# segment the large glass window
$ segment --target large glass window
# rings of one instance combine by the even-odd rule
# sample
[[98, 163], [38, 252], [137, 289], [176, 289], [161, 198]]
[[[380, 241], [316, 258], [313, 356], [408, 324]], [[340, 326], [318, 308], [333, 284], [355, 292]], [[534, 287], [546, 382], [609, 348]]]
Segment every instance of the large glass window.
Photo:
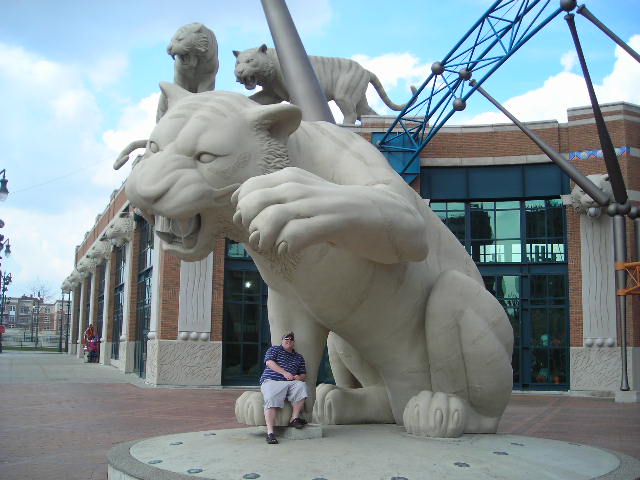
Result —
[[529, 200], [525, 201], [526, 235], [526, 254], [528, 261], [532, 263], [545, 262], [565, 262], [564, 225], [564, 219], [562, 203], [560, 199], [547, 199], [545, 200]]
[[87, 287], [86, 292], [84, 308], [85, 329], [88, 328], [88, 324], [92, 324], [92, 320], [90, 318], [90, 301], [92, 293], [91, 285], [92, 283], [92, 274], [90, 274], [86, 282]]
[[438, 215], [470, 253], [476, 263], [565, 263], [565, 230], [563, 208], [560, 199], [529, 200], [466, 202], [431, 202], [430, 207]]
[[270, 344], [270, 335], [267, 311], [267, 287], [258, 273], [257, 269], [241, 244], [228, 240], [226, 250], [227, 261], [225, 265], [224, 300], [223, 327], [223, 382], [228, 385], [239, 384], [257, 384], [263, 368], [262, 362], [265, 353]]
[[153, 227], [141, 218], [139, 225], [140, 225], [140, 239], [138, 255], [137, 292], [136, 318], [137, 323], [134, 358], [134, 369], [139, 376], [144, 378], [146, 373], [147, 336], [149, 332], [151, 313], [151, 300], [152, 292], [151, 283], [153, 266], [152, 261], [154, 238]]
[[96, 272], [96, 277], [97, 293], [98, 295], [96, 305], [97, 310], [96, 315], [96, 326], [95, 330], [98, 337], [101, 338], [102, 336], [103, 313], [104, 307], [104, 298], [105, 276], [105, 264], [103, 263], [97, 267]]
[[470, 237], [471, 255], [475, 262], [486, 263], [503, 262], [521, 262], [520, 202], [514, 201], [505, 202], [473, 202], [469, 204], [470, 220]]
[[532, 356], [531, 371], [531, 378], [533, 383], [544, 384], [567, 384], [568, 359], [567, 306], [566, 275], [547, 274], [545, 275], [532, 275], [530, 281], [531, 336], [530, 340]]
[[513, 381], [516, 386], [522, 383], [520, 376], [521, 352], [521, 344], [521, 280], [519, 275], [484, 275], [483, 278], [487, 289], [494, 295], [504, 308], [506, 312], [513, 329], [514, 337], [514, 345], [512, 358], [513, 376]]
[[[227, 240], [226, 251], [224, 292], [223, 335], [223, 357], [222, 380], [225, 385], [248, 385], [257, 384], [264, 368], [263, 359], [271, 341], [267, 309], [267, 301], [268, 289], [252, 260], [246, 252], [242, 244]], [[326, 349], [319, 370], [318, 383], [334, 383]]]
[[122, 333], [124, 298], [125, 277], [126, 245], [114, 249], [115, 256], [114, 271], [113, 309], [112, 334], [112, 341], [111, 358], [115, 360], [119, 359], [119, 349], [120, 337]]
[[490, 201], [431, 201], [431, 207], [462, 243], [478, 265], [488, 290], [492, 292], [505, 309], [514, 331], [513, 376], [515, 388], [567, 389], [569, 367], [567, 270], [565, 248], [565, 218], [562, 203], [558, 197], [537, 199]]
[[431, 205], [432, 209], [442, 220], [458, 239], [462, 243], [464, 244], [466, 236], [466, 222], [465, 203], [459, 202], [433, 202]]

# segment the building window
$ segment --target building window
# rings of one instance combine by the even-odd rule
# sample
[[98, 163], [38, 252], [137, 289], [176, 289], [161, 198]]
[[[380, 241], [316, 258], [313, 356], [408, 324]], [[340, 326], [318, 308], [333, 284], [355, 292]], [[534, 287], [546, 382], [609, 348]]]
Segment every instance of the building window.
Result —
[[270, 342], [270, 335], [267, 312], [267, 287], [242, 244], [227, 240], [225, 270], [223, 325], [223, 382], [228, 385], [256, 384], [262, 372], [262, 360]]
[[96, 315], [96, 334], [100, 339], [102, 336], [103, 312], [104, 308], [104, 299], [105, 277], [105, 273], [106, 269], [104, 264], [97, 266], [96, 273], [96, 281], [97, 291], [98, 295], [96, 305], [97, 310]]
[[469, 252], [476, 263], [565, 263], [565, 232], [563, 207], [560, 199], [537, 199], [535, 200], [524, 200], [468, 202], [448, 202], [432, 201], [430, 206]]
[[563, 207], [560, 199], [541, 199], [525, 201], [526, 247], [526, 254], [528, 262], [534, 263], [545, 262], [565, 262], [564, 223]]
[[151, 313], [151, 304], [152, 292], [151, 283], [153, 267], [153, 258], [154, 236], [153, 227], [142, 219], [139, 220], [140, 230], [140, 241], [138, 255], [137, 290], [137, 295], [136, 316], [137, 324], [134, 357], [134, 368], [137, 374], [143, 378], [146, 376], [146, 366], [147, 336], [149, 332]]
[[85, 298], [84, 313], [84, 318], [86, 323], [85, 330], [92, 322], [90, 318], [90, 302], [92, 291], [91, 284], [92, 286], [92, 278], [93, 274], [90, 274], [87, 280], [87, 286]]
[[466, 222], [465, 203], [461, 202], [437, 202], [430, 205], [435, 214], [436, 213], [452, 232], [460, 242], [464, 244], [466, 236]]
[[470, 220], [470, 236], [468, 244], [471, 248], [471, 256], [476, 263], [515, 262], [521, 262], [520, 202], [514, 201], [504, 201], [502, 202], [473, 202], [469, 204]]
[[[264, 356], [271, 343], [270, 329], [268, 320], [267, 303], [268, 288], [262, 279], [255, 265], [241, 244], [227, 240], [226, 251], [224, 291], [223, 330], [223, 357], [222, 380], [225, 385], [246, 385], [257, 384], [264, 367]], [[320, 367], [318, 377], [318, 383], [334, 383], [326, 349]]]
[[250, 258], [243, 245], [244, 244], [232, 241], [228, 241], [226, 248], [226, 258], [235, 258], [246, 259]]
[[126, 245], [114, 249], [115, 256], [114, 271], [113, 310], [112, 333], [111, 358], [115, 360], [119, 360], [119, 345], [122, 332], [124, 300], [125, 276], [126, 250]]
[[491, 201], [431, 201], [431, 208], [453, 232], [477, 263], [487, 288], [504, 307], [514, 331], [514, 351], [512, 360], [514, 387], [525, 389], [566, 389], [569, 383], [568, 306], [565, 219], [562, 201], [558, 198]]

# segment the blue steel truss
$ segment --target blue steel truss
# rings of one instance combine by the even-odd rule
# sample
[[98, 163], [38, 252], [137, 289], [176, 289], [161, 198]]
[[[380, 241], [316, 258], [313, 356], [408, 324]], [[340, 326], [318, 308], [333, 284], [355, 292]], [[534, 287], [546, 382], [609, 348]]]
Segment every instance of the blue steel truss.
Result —
[[[394, 163], [403, 165], [398, 171], [409, 183], [415, 176], [408, 173], [419, 164], [419, 155], [422, 150], [454, 113], [464, 109], [467, 100], [498, 68], [530, 39], [562, 11], [561, 7], [552, 10], [549, 3], [559, 4], [558, 0], [497, 0], [442, 60], [431, 65], [432, 72], [420, 87], [377, 144], [378, 148]], [[472, 86], [468, 83], [473, 77], [477, 82]]]

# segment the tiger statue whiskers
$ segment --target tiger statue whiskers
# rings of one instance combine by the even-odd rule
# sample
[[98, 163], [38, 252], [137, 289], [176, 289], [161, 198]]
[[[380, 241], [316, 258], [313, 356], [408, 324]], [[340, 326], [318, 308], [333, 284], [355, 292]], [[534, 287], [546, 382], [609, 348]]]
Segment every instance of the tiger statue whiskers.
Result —
[[[224, 236], [243, 243], [268, 287], [268, 314], [273, 345], [288, 331], [296, 331], [297, 349], [306, 359], [308, 384], [314, 387], [326, 344], [336, 385], [320, 385], [306, 402], [307, 415], [324, 424], [373, 423], [397, 423], [416, 436], [456, 437], [464, 433], [494, 433], [511, 395], [513, 331], [502, 306], [485, 288], [476, 265], [450, 231], [401, 178], [377, 149], [358, 135], [330, 123], [301, 121], [301, 109], [291, 104], [261, 105], [238, 93], [216, 91], [192, 94], [173, 84], [163, 84], [170, 108], [151, 134], [144, 156], [134, 165], [125, 185], [126, 197], [149, 218], [155, 218], [155, 229], [166, 251], [188, 262], [205, 258], [215, 247], [216, 239]], [[264, 425], [262, 393], [246, 392], [236, 401], [236, 415], [241, 424]], [[286, 426], [289, 418], [284, 410], [276, 421]]]
[[[327, 101], [334, 100], [344, 116], [344, 124], [354, 124], [356, 120], [360, 120], [362, 115], [378, 115], [369, 107], [366, 97], [366, 91], [369, 83], [374, 87], [385, 104], [392, 110], [400, 111], [407, 105], [397, 105], [390, 100], [377, 76], [352, 60], [343, 58], [312, 56], [308, 56]], [[248, 90], [252, 90], [259, 84], [263, 89], [249, 98], [264, 105], [289, 101], [289, 94], [275, 50], [264, 45], [243, 51], [232, 51], [236, 58], [235, 74], [238, 82], [243, 84]], [[411, 89], [414, 94], [416, 90], [412, 85]]]

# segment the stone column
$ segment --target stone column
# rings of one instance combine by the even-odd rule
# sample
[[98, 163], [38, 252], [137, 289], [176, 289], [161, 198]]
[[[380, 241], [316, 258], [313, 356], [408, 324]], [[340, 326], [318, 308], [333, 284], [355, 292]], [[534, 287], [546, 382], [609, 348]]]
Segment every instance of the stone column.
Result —
[[82, 278], [80, 288], [80, 292], [78, 316], [78, 329], [76, 343], [77, 344], [76, 355], [79, 358], [81, 358], [83, 354], [83, 347], [82, 342], [83, 334], [87, 327], [86, 322], [84, 304], [86, 301], [88, 278], [88, 272], [82, 272]]
[[[119, 340], [119, 360], [110, 360], [111, 343], [106, 341], [104, 345], [105, 357], [104, 363], [108, 362], [120, 370], [127, 373], [133, 371], [134, 342], [129, 342], [129, 316], [131, 311], [130, 304], [132, 290], [135, 286], [135, 280], [132, 276], [133, 247], [132, 243], [135, 225], [133, 213], [123, 212], [111, 220], [100, 240], [108, 243], [117, 248], [125, 247], [125, 269], [124, 276], [125, 280], [124, 291], [122, 328]], [[110, 250], [107, 264], [109, 267], [106, 273], [105, 288], [105, 306], [104, 315], [108, 316], [114, 309], [109, 307], [113, 299], [113, 290], [114, 286], [111, 282], [111, 269], [115, 268], [111, 261], [113, 257]], [[108, 322], [108, 328], [112, 328], [112, 316]], [[105, 335], [106, 339], [110, 335]], [[135, 308], [133, 314], [135, 315]]]
[[[213, 263], [213, 253], [206, 258], [196, 262], [179, 262], [179, 287], [177, 321], [177, 338], [154, 338], [149, 340], [147, 375], [147, 381], [157, 385], [186, 385], [191, 386], [220, 385], [221, 342], [213, 342], [211, 336]], [[162, 279], [170, 284], [174, 279], [166, 277]]]
[[[103, 264], [104, 283], [102, 292], [97, 291], [97, 281], [94, 274], [91, 314], [90, 318], [96, 320], [100, 312], [103, 321], [99, 327], [101, 334], [100, 342], [99, 359], [100, 364], [109, 364], [110, 356], [111, 342], [106, 341], [108, 337], [107, 330], [111, 324], [108, 314], [111, 297], [109, 294], [110, 282], [109, 270], [110, 264], [110, 256], [113, 245], [105, 239], [100, 238], [88, 251], [87, 256], [96, 266], [95, 269], [99, 268], [99, 265]], [[101, 294], [103, 297], [103, 307], [101, 312], [96, 311], [97, 305], [95, 304], [97, 299]], [[98, 325], [96, 325], [96, 332], [98, 329]]]
[[[616, 295], [614, 273], [612, 219], [595, 207], [590, 209], [576, 209], [580, 214], [580, 246], [582, 281], [583, 345], [571, 347], [570, 356], [571, 391], [583, 391], [602, 392], [608, 395], [613, 395], [619, 393], [621, 373], [621, 353], [616, 315]], [[630, 385], [633, 391], [638, 391], [640, 347], [629, 346], [626, 351]]]
[[77, 355], [77, 332], [80, 326], [79, 309], [81, 282], [78, 278], [77, 280], [72, 286], [72, 290], [73, 294], [71, 306], [71, 324], [69, 328], [69, 348], [67, 353], [71, 355]]

